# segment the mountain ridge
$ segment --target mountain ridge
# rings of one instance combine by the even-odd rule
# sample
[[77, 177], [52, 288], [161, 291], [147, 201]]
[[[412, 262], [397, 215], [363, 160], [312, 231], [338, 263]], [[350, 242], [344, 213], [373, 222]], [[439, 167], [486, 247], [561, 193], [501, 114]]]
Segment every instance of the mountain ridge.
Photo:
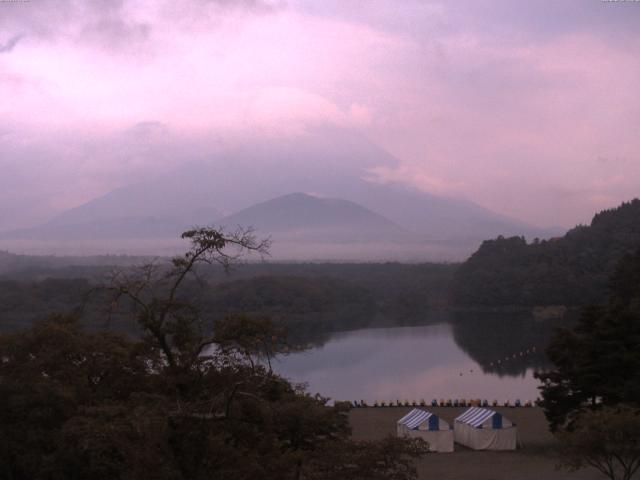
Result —
[[[204, 153], [196, 158], [184, 159], [172, 172], [148, 174], [143, 180], [124, 186], [60, 214], [43, 224], [1, 235], [0, 247], [7, 247], [6, 238], [30, 239], [42, 246], [38, 251], [46, 251], [46, 241], [78, 241], [82, 238], [97, 246], [106, 239], [144, 239], [135, 253], [143, 253], [145, 247], [153, 248], [152, 241], [156, 235], [165, 243], [173, 239], [177, 233], [194, 225], [211, 225], [271, 199], [295, 192], [312, 192], [320, 198], [332, 198], [355, 203], [375, 214], [386, 218], [405, 232], [381, 236], [388, 241], [379, 258], [386, 260], [394, 249], [394, 242], [404, 244], [407, 236], [413, 237], [414, 245], [410, 258], [461, 260], [471, 253], [483, 239], [501, 235], [524, 235], [530, 238], [558, 235], [496, 213], [470, 201], [434, 195], [401, 184], [372, 182], [366, 178], [366, 173], [375, 165], [398, 166], [399, 160], [358, 134], [348, 130], [325, 129], [284, 141], [249, 141], [239, 146], [212, 154]], [[297, 235], [295, 249], [303, 258], [306, 245], [302, 243], [319, 237], [315, 231]], [[427, 241], [439, 249], [455, 247], [456, 254], [432, 257], [423, 248]], [[150, 225], [147, 234], [135, 222]], [[316, 246], [307, 249], [314, 259], [316, 254]], [[111, 242], [104, 248], [117, 248], [118, 244]], [[390, 232], [395, 229], [387, 225], [381, 231]], [[118, 252], [127, 252], [127, 243]], [[357, 253], [357, 244], [351, 249]]]
[[363, 241], [368, 236], [375, 234], [377, 239], [398, 237], [408, 233], [401, 227], [385, 217], [349, 200], [319, 197], [303, 193], [298, 192], [284, 195], [253, 205], [220, 220], [219, 223], [224, 226], [242, 225], [251, 227], [268, 234], [283, 236], [299, 233], [310, 238], [319, 237], [325, 240], [334, 240], [342, 236], [341, 240], [349, 239]]

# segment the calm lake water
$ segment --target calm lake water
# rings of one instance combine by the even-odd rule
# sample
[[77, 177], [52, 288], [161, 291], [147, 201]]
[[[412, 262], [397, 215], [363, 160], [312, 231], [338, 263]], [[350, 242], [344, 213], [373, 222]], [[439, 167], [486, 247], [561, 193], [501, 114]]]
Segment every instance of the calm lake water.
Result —
[[320, 393], [335, 400], [395, 401], [449, 398], [477, 398], [500, 401], [535, 400], [538, 396], [538, 382], [533, 376], [534, 369], [540, 368], [543, 337], [531, 333], [532, 328], [530, 324], [510, 326], [504, 335], [494, 324], [477, 325], [470, 329], [463, 324], [442, 323], [436, 325], [367, 329], [333, 334], [322, 346], [279, 359], [274, 366], [275, 370], [294, 382], [306, 382], [311, 393]]

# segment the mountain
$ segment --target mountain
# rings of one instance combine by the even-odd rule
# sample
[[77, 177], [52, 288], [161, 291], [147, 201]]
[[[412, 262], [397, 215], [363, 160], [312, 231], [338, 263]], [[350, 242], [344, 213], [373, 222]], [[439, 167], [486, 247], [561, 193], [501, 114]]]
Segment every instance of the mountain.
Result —
[[435, 195], [404, 185], [391, 183], [381, 184], [358, 178], [341, 197], [355, 201], [388, 218], [410, 231], [428, 236], [432, 241], [450, 243], [475, 248], [483, 239], [500, 235], [508, 236], [521, 235], [532, 239], [537, 237], [544, 238], [554, 236], [560, 233], [558, 229], [543, 229], [531, 226], [521, 221], [496, 213], [468, 200]]
[[408, 232], [390, 220], [353, 202], [341, 199], [329, 198], [322, 198], [302, 193], [294, 193], [282, 196], [254, 205], [222, 219], [218, 222], [230, 229], [236, 226], [252, 226], [260, 234], [268, 234], [280, 239], [290, 239], [332, 242], [370, 242], [382, 240], [398, 240], [408, 236]]
[[[254, 138], [238, 143], [220, 146], [200, 145], [192, 147], [199, 152], [181, 159], [171, 172], [149, 172], [146, 177], [63, 213], [41, 225], [0, 235], [0, 247], [25, 251], [68, 253], [71, 246], [90, 245], [81, 251], [86, 254], [112, 252], [145, 254], [160, 253], [155, 244], [177, 248], [176, 235], [189, 226], [218, 224], [222, 221], [272, 228], [280, 239], [284, 225], [276, 222], [273, 203], [269, 205], [269, 224], [263, 224], [260, 215], [243, 210], [281, 196], [296, 192], [306, 192], [320, 199], [341, 199], [368, 211], [369, 220], [362, 225], [374, 225], [374, 216], [380, 227], [376, 232], [378, 242], [385, 241], [384, 247], [369, 252], [366, 258], [372, 260], [461, 260], [467, 257], [483, 239], [503, 235], [524, 235], [529, 238], [554, 236], [558, 233], [535, 228], [513, 219], [495, 213], [467, 200], [438, 196], [399, 184], [369, 180], [372, 169], [381, 166], [393, 168], [400, 164], [398, 160], [360, 135], [348, 129], [320, 128], [301, 135], [278, 139]], [[366, 228], [357, 236], [353, 224], [349, 233], [337, 214], [346, 215], [356, 207], [343, 203], [329, 215], [336, 223], [331, 234], [327, 225], [307, 225], [302, 222], [302, 213], [291, 210], [302, 228], [287, 228], [287, 254], [302, 259], [317, 258], [319, 250], [312, 241], [354, 243], [352, 249], [341, 254], [340, 259], [349, 259], [352, 253], [358, 257], [362, 253], [354, 242], [372, 238], [371, 229]], [[321, 204], [312, 216], [318, 223], [322, 217], [319, 210], [331, 208], [329, 204]], [[321, 257], [329, 260], [333, 254], [328, 252]], [[397, 242], [402, 243], [404, 251], [400, 252]]]
[[150, 182], [117, 189], [77, 207], [66, 211], [43, 224], [30, 228], [16, 230], [0, 234], [0, 239], [22, 240], [83, 241], [170, 238], [176, 238], [186, 229], [195, 225], [211, 224], [223, 216], [221, 212], [211, 206], [206, 190], [195, 190], [172, 188], [165, 183]]
[[170, 177], [158, 182], [153, 180], [117, 189], [77, 207], [66, 211], [52, 219], [47, 225], [52, 226], [82, 225], [97, 222], [122, 222], [126, 225], [129, 219], [155, 219], [158, 223], [177, 224], [180, 228], [203, 223], [208, 224], [222, 217], [222, 213], [213, 206], [210, 189], [191, 189], [179, 184], [170, 185]]
[[411, 233], [387, 218], [352, 201], [334, 198], [324, 198], [302, 193], [295, 193], [281, 196], [254, 205], [222, 219], [219, 223], [229, 229], [239, 226], [250, 226], [256, 229], [256, 235], [260, 237], [268, 236], [272, 239], [271, 257], [278, 260], [353, 261], [377, 261], [386, 260], [411, 261], [430, 255], [434, 258], [448, 258], [453, 252], [436, 251], [417, 235]]
[[640, 249], [640, 199], [634, 199], [613, 209], [605, 210], [595, 215], [590, 225], [575, 227], [562, 237], [530, 243], [521, 237], [501, 237], [483, 242], [479, 249], [457, 270], [453, 285], [453, 295], [455, 303], [462, 305], [502, 306], [507, 305], [534, 306], [541, 305], [583, 305], [602, 302], [606, 299], [609, 279], [621, 258]]

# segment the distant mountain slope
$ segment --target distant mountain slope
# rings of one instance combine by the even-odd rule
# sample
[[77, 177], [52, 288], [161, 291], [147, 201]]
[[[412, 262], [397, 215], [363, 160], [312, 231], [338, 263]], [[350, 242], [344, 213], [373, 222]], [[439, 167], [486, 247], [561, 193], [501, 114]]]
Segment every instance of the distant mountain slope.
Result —
[[66, 211], [43, 224], [29, 228], [0, 233], [0, 239], [79, 242], [87, 240], [94, 241], [132, 239], [177, 238], [185, 229], [195, 225], [209, 225], [222, 217], [220, 211], [210, 206], [207, 192], [185, 189], [171, 188], [168, 184], [149, 182], [115, 190], [79, 206]]
[[385, 217], [408, 231], [425, 235], [432, 240], [466, 245], [470, 253], [482, 240], [500, 235], [524, 235], [528, 238], [554, 236], [560, 232], [535, 228], [523, 222], [493, 212], [469, 200], [439, 196], [397, 183], [382, 183], [368, 180], [370, 169], [379, 166], [396, 167], [401, 161], [356, 132], [348, 129], [320, 128], [289, 139], [251, 139], [216, 152], [204, 152], [197, 158], [182, 158], [177, 168], [168, 174], [150, 173], [146, 179], [118, 189], [58, 216], [53, 223], [74, 224], [122, 217], [122, 211], [131, 217], [167, 219], [181, 219], [185, 225], [213, 223], [221, 218], [269, 199], [295, 192], [312, 192], [323, 197], [349, 200]]
[[[370, 211], [359, 235], [347, 234], [347, 227], [355, 231], [355, 225], [347, 214], [354, 211], [345, 204], [334, 208], [335, 233], [328, 235], [328, 225], [315, 225], [324, 230], [323, 236], [315, 231], [289, 228], [286, 255], [292, 255], [297, 259], [317, 259], [320, 250], [312, 244], [313, 240], [353, 243], [352, 247], [339, 255], [340, 260], [360, 258], [361, 252], [356, 243], [372, 238], [369, 226], [375, 225], [377, 239], [386, 241], [384, 248], [373, 249], [366, 255], [366, 260], [461, 260], [471, 253], [483, 239], [497, 236], [524, 235], [528, 238], [553, 236], [558, 233], [534, 228], [522, 222], [497, 214], [470, 201], [439, 196], [402, 185], [367, 180], [372, 168], [378, 166], [394, 168], [400, 161], [352, 130], [324, 128], [286, 139], [251, 139], [213, 151], [202, 150], [197, 156], [176, 160], [177, 167], [171, 172], [148, 172], [145, 178], [62, 213], [45, 224], [0, 235], [0, 248], [43, 253], [103, 253], [112, 252], [146, 254], [180, 246], [176, 236], [189, 226], [219, 224], [224, 215], [228, 215], [226, 220], [237, 224], [283, 228], [271, 214], [269, 226], [261, 223], [260, 215], [228, 216], [255, 205], [292, 192], [312, 192], [320, 197], [337, 198], [352, 202]], [[413, 237], [413, 247], [396, 245], [408, 235]], [[336, 258], [332, 252], [320, 255], [323, 260]], [[318, 223], [322, 218], [317, 211], [313, 216]]]
[[623, 256], [640, 248], [640, 200], [635, 199], [614, 209], [603, 211], [595, 215], [589, 226], [579, 226], [571, 230], [563, 237], [529, 244], [521, 237], [499, 238], [483, 242], [481, 246], [457, 271], [453, 287], [454, 302], [459, 305], [525, 305], [581, 305], [603, 301], [606, 297], [609, 278], [616, 264]]
[[222, 217], [221, 212], [215, 208], [211, 201], [211, 194], [205, 189], [192, 189], [184, 185], [177, 184], [171, 185], [168, 178], [166, 182], [151, 181], [132, 185], [114, 190], [104, 195], [79, 206], [66, 211], [55, 217], [48, 223], [53, 226], [66, 225], [78, 225], [100, 221], [110, 221], [135, 218], [142, 219], [159, 219], [160, 221], [177, 223], [187, 226], [194, 224], [209, 223]]
[[353, 202], [341, 199], [321, 198], [301, 193], [294, 193], [275, 198], [249, 207], [220, 220], [221, 224], [231, 228], [237, 225], [254, 227], [260, 234], [270, 234], [279, 238], [298, 239], [308, 238], [315, 241], [363, 242], [385, 240], [399, 240], [409, 235], [406, 231], [392, 221]]
[[545, 238], [564, 233], [561, 229], [545, 229], [534, 227], [523, 222], [491, 211], [469, 200], [440, 196], [421, 191], [414, 188], [398, 184], [380, 184], [360, 179], [352, 185], [349, 191], [339, 196], [359, 203], [387, 217], [410, 231], [426, 235], [432, 240], [451, 242], [467, 245], [474, 248], [483, 240], [489, 237], [519, 235], [532, 239], [537, 237]]
[[190, 224], [175, 220], [162, 219], [151, 217], [123, 217], [123, 218], [87, 220], [79, 223], [68, 223], [51, 222], [33, 228], [16, 230], [0, 234], [0, 239], [80, 242], [88, 240], [96, 240], [105, 241], [127, 239], [145, 239], [152, 240], [158, 238], [177, 238]]

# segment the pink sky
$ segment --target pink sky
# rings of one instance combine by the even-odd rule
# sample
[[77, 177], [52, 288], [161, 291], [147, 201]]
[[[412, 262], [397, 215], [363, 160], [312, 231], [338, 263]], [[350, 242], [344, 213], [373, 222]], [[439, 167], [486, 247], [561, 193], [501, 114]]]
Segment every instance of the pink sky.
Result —
[[[594, 212], [640, 194], [640, 3], [591, 0], [547, 2], [504, 0], [442, 2], [382, 0], [265, 1], [257, 0], [127, 1], [91, 2], [64, 0], [0, 3], [0, 230], [35, 222], [99, 195], [147, 172], [167, 169], [183, 160], [181, 146], [212, 138], [231, 143], [250, 137], [284, 137], [300, 135], [312, 125], [327, 124], [356, 129], [400, 160], [399, 165], [374, 167], [361, 175], [381, 181], [402, 182], [435, 193], [469, 198], [495, 211], [541, 225], [569, 226], [589, 220]], [[143, 142], [134, 134], [141, 124], [145, 129]]]

